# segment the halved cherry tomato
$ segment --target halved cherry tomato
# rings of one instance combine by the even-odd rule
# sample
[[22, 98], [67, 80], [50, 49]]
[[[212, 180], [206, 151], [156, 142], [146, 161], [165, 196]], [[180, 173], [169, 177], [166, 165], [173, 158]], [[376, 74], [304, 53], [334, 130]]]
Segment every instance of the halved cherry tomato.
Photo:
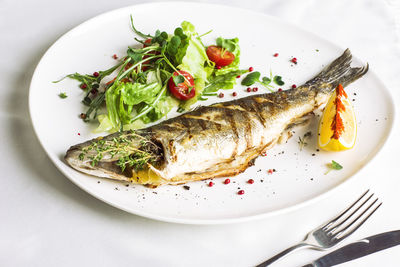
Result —
[[185, 81], [176, 85], [173, 79], [173, 77], [170, 78], [168, 82], [169, 91], [178, 99], [183, 100], [187, 100], [193, 98], [195, 95], [194, 79], [193, 78], [188, 72], [184, 71], [180, 70], [182, 71], [175, 72], [174, 71], [173, 76], [178, 76], [179, 74], [185, 77]]
[[222, 47], [216, 46], [212, 45], [214, 46], [209, 46], [206, 51], [208, 58], [215, 63], [217, 67], [223, 67], [229, 65], [233, 62], [235, 58], [234, 54], [227, 50], [222, 51]]

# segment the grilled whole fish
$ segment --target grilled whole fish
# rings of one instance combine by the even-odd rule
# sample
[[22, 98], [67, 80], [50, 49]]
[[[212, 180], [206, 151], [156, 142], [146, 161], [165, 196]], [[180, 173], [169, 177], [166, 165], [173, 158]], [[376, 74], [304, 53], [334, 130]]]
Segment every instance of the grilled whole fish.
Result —
[[350, 68], [352, 57], [350, 50], [346, 49], [342, 55], [321, 71], [318, 75], [301, 86], [293, 89], [266, 94], [254, 95], [231, 101], [200, 107], [192, 111], [150, 127], [132, 132], [128, 131], [94, 139], [71, 147], [66, 153], [65, 160], [72, 167], [82, 172], [97, 176], [155, 186], [163, 184], [181, 184], [185, 182], [219, 177], [236, 175], [243, 171], [252, 163], [255, 158], [278, 142], [282, 136], [286, 136], [292, 126], [302, 121], [316, 109], [327, 102], [331, 92], [339, 83], [345, 86], [364, 75], [368, 70], [368, 66]]

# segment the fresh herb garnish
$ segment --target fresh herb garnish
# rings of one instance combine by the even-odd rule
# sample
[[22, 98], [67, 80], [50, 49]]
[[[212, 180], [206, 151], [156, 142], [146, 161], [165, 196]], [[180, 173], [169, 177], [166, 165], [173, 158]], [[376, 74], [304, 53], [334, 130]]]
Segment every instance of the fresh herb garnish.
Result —
[[63, 99], [67, 98], [67, 94], [65, 92], [61, 92], [58, 96]]
[[216, 92], [220, 89], [232, 89], [236, 83], [236, 77], [244, 74], [248, 72], [248, 70], [235, 70], [237, 71], [232, 71], [225, 74], [217, 75], [219, 76], [214, 76], [214, 75], [209, 78], [209, 82], [204, 88], [203, 95], [206, 96], [217, 96]]
[[282, 81], [282, 77], [277, 75], [273, 76], [271, 71], [270, 73], [270, 77], [262, 77], [260, 81], [261, 73], [257, 71], [249, 73], [242, 81], [241, 84], [245, 86], [251, 86], [256, 83], [260, 83], [268, 89], [273, 92], [271, 83], [272, 81], [279, 86], [284, 85], [284, 81]]
[[238, 46], [237, 41], [236, 39], [225, 39], [221, 37], [218, 37], [216, 41], [217, 46], [219, 46], [231, 52], [235, 51], [235, 50], [237, 47]]
[[284, 81], [282, 81], [282, 77], [277, 75], [273, 77], [273, 79], [274, 83], [280, 86], [284, 85]]
[[332, 161], [330, 165], [331, 169], [338, 170], [342, 169], [344, 167], [342, 166], [337, 162], [333, 160]]
[[184, 75], [176, 75], [178, 76], [173, 76], [173, 80], [176, 87], [177, 86], [180, 84], [185, 82], [185, 80], [183, 76]]
[[300, 151], [302, 151], [303, 148], [308, 145], [307, 140], [308, 138], [312, 136], [312, 134], [310, 130], [309, 132], [305, 133], [302, 139], [299, 135], [299, 140], [298, 142]]
[[327, 165], [329, 169], [325, 174], [325, 175], [329, 173], [332, 170], [339, 170], [343, 169], [343, 166], [341, 165], [337, 162], [333, 160], [332, 161], [332, 162], [327, 164]]
[[120, 167], [122, 172], [128, 167], [132, 168], [136, 171], [141, 170], [148, 164], [156, 164], [162, 157], [159, 152], [159, 147], [155, 144], [144, 137], [133, 132], [126, 134], [122, 134], [110, 140], [101, 139], [94, 141], [87, 147], [82, 149], [82, 153], [78, 156], [79, 160], [89, 159], [91, 165], [95, 166], [104, 158], [111, 159], [115, 159], [116, 165]]

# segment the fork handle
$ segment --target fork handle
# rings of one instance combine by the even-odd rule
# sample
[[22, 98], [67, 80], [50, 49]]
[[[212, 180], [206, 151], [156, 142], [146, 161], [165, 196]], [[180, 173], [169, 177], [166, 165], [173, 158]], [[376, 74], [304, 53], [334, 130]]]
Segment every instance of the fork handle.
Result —
[[301, 248], [309, 247], [313, 247], [311, 245], [302, 242], [287, 249], [274, 256], [266, 261], [256, 266], [259, 267], [263, 267], [268, 266], [274, 262], [278, 260], [288, 254], [292, 252]]

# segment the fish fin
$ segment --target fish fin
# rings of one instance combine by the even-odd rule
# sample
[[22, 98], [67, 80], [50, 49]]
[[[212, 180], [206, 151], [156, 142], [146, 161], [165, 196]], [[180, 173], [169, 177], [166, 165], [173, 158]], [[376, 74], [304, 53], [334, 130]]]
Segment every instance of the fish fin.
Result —
[[316, 87], [320, 90], [331, 90], [337, 87], [338, 84], [345, 86], [356, 80], [362, 76], [368, 71], [369, 65], [367, 64], [361, 67], [351, 68], [350, 65], [352, 61], [352, 55], [349, 49], [347, 48], [340, 57], [336, 59], [330, 64], [323, 69], [320, 73], [311, 80], [307, 81], [305, 85], [312, 87]]
[[288, 125], [279, 137], [278, 142], [280, 144], [286, 143], [291, 136], [292, 138], [293, 132], [293, 130], [299, 127], [305, 126], [309, 124], [313, 118], [314, 118], [315, 114], [311, 112], [297, 119]]

